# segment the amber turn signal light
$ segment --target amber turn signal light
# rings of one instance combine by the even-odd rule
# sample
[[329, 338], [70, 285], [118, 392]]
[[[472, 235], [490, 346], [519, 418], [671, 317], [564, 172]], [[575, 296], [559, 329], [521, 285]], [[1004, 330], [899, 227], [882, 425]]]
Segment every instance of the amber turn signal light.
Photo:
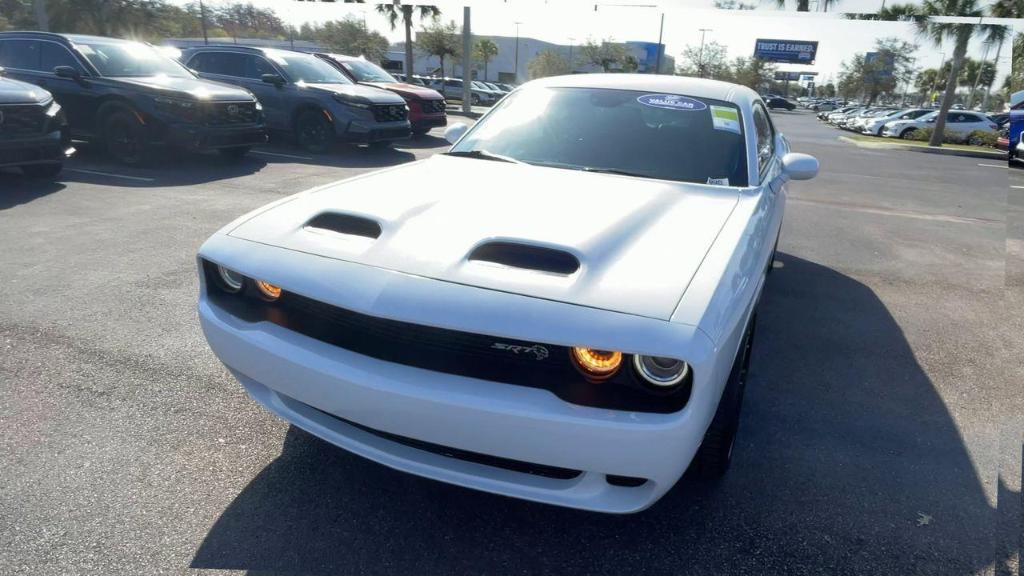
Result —
[[262, 295], [269, 300], [275, 300], [281, 296], [281, 288], [261, 280], [256, 280], [255, 284]]
[[603, 380], [611, 377], [618, 371], [622, 362], [622, 352], [575, 347], [571, 351], [572, 358], [576, 366], [588, 377], [595, 380]]

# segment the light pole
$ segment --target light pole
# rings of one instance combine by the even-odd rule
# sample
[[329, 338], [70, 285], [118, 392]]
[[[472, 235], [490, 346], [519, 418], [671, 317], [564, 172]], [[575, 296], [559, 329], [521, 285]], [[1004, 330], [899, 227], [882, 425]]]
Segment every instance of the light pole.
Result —
[[572, 73], [574, 67], [573, 58], [573, 46], [575, 38], [573, 37], [568, 37], [569, 43], [570, 41], [569, 48], [569, 59], [570, 73]]
[[658, 40], [656, 61], [655, 74], [660, 74], [661, 70], [662, 54], [664, 50], [662, 45], [664, 21], [664, 12], [662, 12], [660, 16], [659, 35]]
[[205, 8], [202, 0], [200, 0], [199, 4], [201, 20], [201, 25], [204, 41], [204, 45], [208, 44], [207, 24], [206, 23]]
[[519, 27], [522, 22], [514, 22], [516, 27], [515, 48], [514, 60], [515, 58], [514, 66], [514, 77], [517, 84], [520, 82], [518, 75], [519, 53]]
[[987, 40], [983, 43], [984, 51], [976, 73], [968, 99], [968, 103], [967, 107], [969, 108], [973, 107], [975, 96], [979, 81], [987, 63], [991, 42]]
[[699, 50], [698, 61], [698, 74], [700, 78], [704, 78], [704, 70], [703, 51], [705, 40], [705, 34], [714, 30], [712, 29], [702, 28], [698, 30], [701, 32], [701, 41]]

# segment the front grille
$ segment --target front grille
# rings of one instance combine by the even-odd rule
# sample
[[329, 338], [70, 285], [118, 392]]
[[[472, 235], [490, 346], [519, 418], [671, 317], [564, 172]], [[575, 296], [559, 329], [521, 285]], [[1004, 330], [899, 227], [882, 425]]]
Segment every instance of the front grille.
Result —
[[407, 119], [407, 110], [405, 104], [397, 105], [374, 105], [372, 109], [375, 120], [379, 122], [388, 122], [403, 121]]
[[644, 385], [631, 367], [631, 357], [624, 358], [622, 368], [611, 378], [598, 384], [587, 381], [571, 362], [569, 347], [526, 341], [422, 325], [372, 316], [341, 308], [286, 291], [276, 302], [263, 301], [250, 281], [240, 294], [229, 294], [221, 290], [215, 264], [204, 262], [209, 298], [226, 311], [248, 322], [266, 321], [340, 348], [381, 360], [448, 374], [548, 390], [566, 402], [586, 406], [655, 413], [671, 413], [683, 409], [689, 398], [692, 379], [669, 391], [656, 390]]
[[216, 126], [227, 125], [253, 124], [258, 122], [259, 115], [254, 102], [237, 102], [219, 103], [208, 103], [205, 118], [207, 124]]
[[423, 100], [421, 103], [421, 107], [424, 113], [428, 114], [432, 114], [444, 112], [446, 109], [446, 105], [444, 100]]
[[43, 134], [45, 129], [47, 117], [45, 113], [46, 107], [39, 105], [12, 105], [0, 106], [0, 136], [9, 138]]
[[447, 457], [523, 473], [557, 479], [566, 480], [578, 477], [582, 471], [564, 468], [504, 458], [455, 448], [432, 443], [378, 430], [356, 423], [321, 410], [310, 407], [332, 418], [363, 431], [386, 440], [428, 452]]

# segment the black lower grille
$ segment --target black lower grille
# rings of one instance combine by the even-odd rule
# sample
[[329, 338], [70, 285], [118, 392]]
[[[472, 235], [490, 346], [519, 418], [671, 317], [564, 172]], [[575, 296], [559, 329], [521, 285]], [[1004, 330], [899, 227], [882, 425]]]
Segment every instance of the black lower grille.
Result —
[[668, 391], [657, 390], [643, 384], [632, 368], [630, 357], [624, 358], [622, 368], [610, 379], [596, 383], [587, 380], [571, 363], [569, 347], [486, 335], [423, 325], [371, 316], [320, 302], [285, 290], [277, 301], [268, 302], [260, 297], [251, 281], [239, 294], [229, 294], [218, 288], [220, 283], [215, 264], [204, 262], [211, 300], [233, 315], [250, 322], [267, 321], [329, 344], [381, 360], [449, 374], [548, 390], [567, 402], [587, 406], [643, 412], [672, 413], [684, 408], [690, 394], [691, 380]]
[[380, 438], [424, 451], [461, 460], [517, 472], [558, 479], [567, 480], [578, 477], [582, 472], [577, 470], [526, 462], [474, 452], [432, 443], [402, 436], [378, 430], [365, 426], [317, 409], [313, 408], [330, 417]]
[[10, 138], [42, 134], [45, 130], [47, 117], [45, 113], [45, 107], [41, 105], [6, 105], [0, 107], [0, 138]]
[[207, 104], [206, 115], [206, 124], [215, 126], [228, 125], [255, 124], [259, 119], [259, 114], [254, 102], [234, 102], [224, 103], [218, 102]]
[[389, 122], [402, 121], [407, 119], [407, 107], [402, 103], [401, 105], [375, 105], [372, 109], [375, 120], [379, 122]]

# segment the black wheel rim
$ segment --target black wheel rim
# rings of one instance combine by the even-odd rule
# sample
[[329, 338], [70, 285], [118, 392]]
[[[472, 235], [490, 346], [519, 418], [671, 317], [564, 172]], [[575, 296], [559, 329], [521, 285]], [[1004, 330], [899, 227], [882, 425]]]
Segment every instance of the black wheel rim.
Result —
[[329, 129], [327, 122], [314, 116], [305, 116], [300, 124], [298, 133], [300, 146], [313, 150], [321, 150], [327, 147], [330, 138]]
[[107, 136], [109, 150], [116, 158], [125, 162], [132, 163], [137, 162], [141, 156], [142, 144], [142, 139], [137, 129], [124, 120], [118, 119], [112, 122], [109, 127]]

